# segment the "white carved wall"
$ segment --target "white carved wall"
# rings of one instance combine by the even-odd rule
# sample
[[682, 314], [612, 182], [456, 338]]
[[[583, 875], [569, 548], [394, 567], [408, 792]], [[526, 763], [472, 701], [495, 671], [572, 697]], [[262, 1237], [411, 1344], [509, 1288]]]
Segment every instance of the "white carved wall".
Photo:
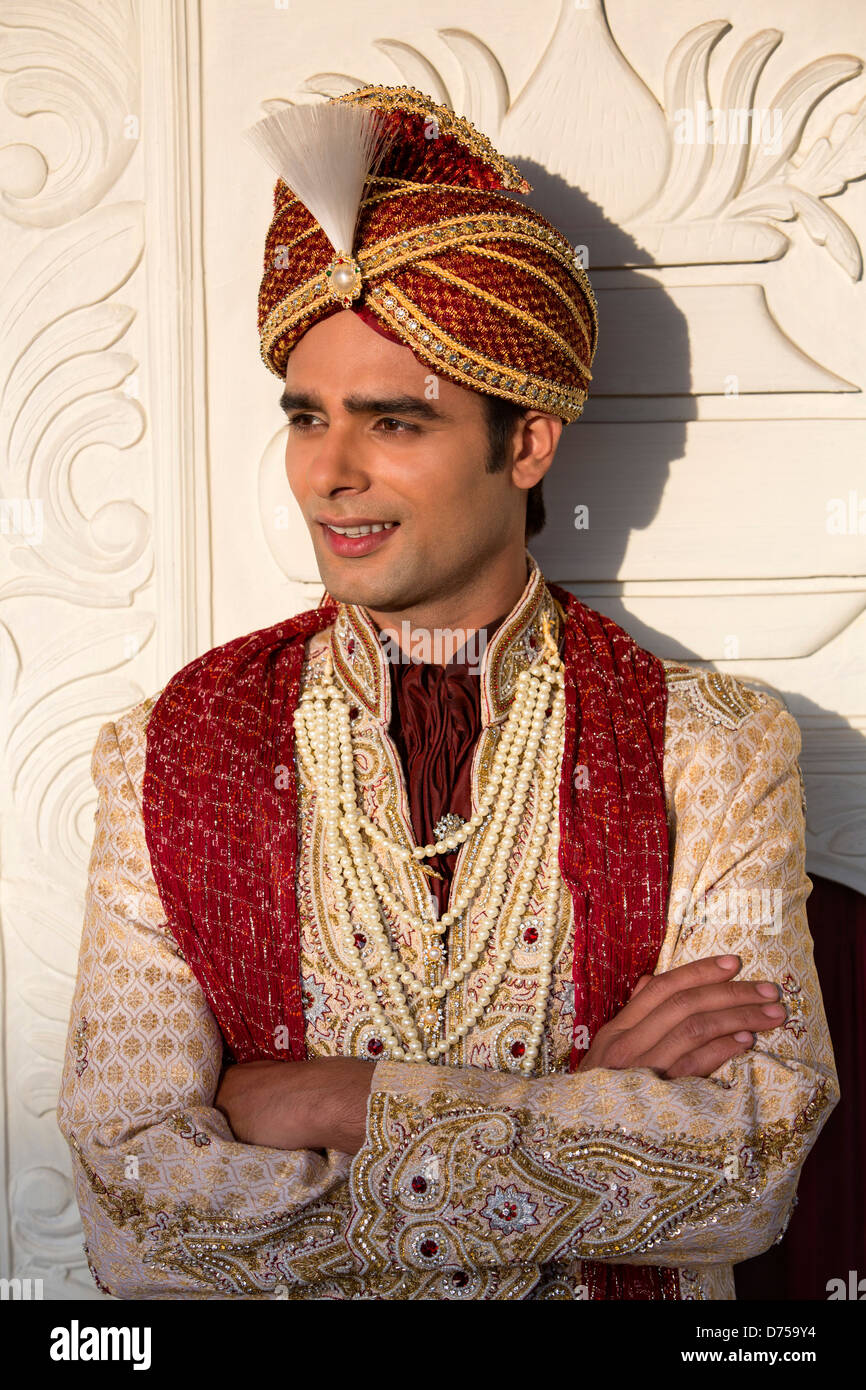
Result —
[[[539, 206], [587, 253], [602, 323], [594, 395], [581, 422], [568, 431], [547, 490], [550, 525], [533, 547], [547, 573], [619, 620], [657, 653], [704, 661], [770, 686], [784, 696], [804, 730], [810, 868], [865, 890], [866, 442], [866, 307], [862, 264], [866, 217], [866, 8], [840, 0], [671, 0], [651, 7], [642, 0], [459, 0], [427, 3], [275, 0], [19, 0], [0, 11], [0, 323], [0, 700], [4, 769], [0, 854], [4, 997], [2, 1178], [8, 1195], [0, 1272], [42, 1277], [52, 1297], [92, 1296], [54, 1107], [75, 967], [94, 800], [88, 764], [98, 728], [209, 646], [316, 603], [321, 592], [308, 539], [282, 479], [279, 384], [258, 359], [255, 304], [273, 180], [239, 133], [274, 102], [314, 99], [368, 81], [415, 84], [461, 111], [524, 167]], [[728, 145], [677, 139], [702, 108], [780, 111], [780, 125]], [[589, 529], [574, 528], [575, 507], [589, 507]]]

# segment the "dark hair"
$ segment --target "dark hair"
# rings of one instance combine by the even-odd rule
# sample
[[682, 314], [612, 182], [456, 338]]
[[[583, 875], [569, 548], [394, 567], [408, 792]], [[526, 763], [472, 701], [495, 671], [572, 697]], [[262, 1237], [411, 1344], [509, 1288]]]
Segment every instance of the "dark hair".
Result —
[[[492, 473], [502, 471], [506, 463], [507, 451], [512, 441], [517, 424], [525, 415], [528, 408], [485, 392], [483, 398], [486, 407], [489, 444], [487, 471]], [[542, 492], [543, 482], [539, 481], [527, 493], [525, 536], [526, 541], [543, 531], [546, 518], [545, 507]]]

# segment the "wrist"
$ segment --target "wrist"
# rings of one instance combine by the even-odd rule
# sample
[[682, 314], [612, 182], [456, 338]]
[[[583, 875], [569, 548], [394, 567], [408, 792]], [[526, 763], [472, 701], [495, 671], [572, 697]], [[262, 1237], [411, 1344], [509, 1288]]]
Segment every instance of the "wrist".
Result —
[[352, 1155], [362, 1148], [366, 1139], [367, 1108], [375, 1065], [361, 1059], [349, 1058], [321, 1058], [307, 1063], [307, 1084], [303, 1089], [303, 1113], [302, 1122], [307, 1138], [306, 1147], [332, 1149]]

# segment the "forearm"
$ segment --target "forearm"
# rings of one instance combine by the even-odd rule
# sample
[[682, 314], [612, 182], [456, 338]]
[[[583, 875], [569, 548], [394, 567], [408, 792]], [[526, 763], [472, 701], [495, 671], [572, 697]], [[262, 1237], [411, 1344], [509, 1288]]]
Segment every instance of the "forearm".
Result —
[[[72, 1013], [58, 1120], [72, 1151], [75, 1183], [90, 1262], [101, 1283], [119, 1297], [266, 1296], [278, 1285], [303, 1276], [294, 1270], [294, 1251], [303, 1249], [309, 1229], [342, 1230], [347, 1214], [348, 1155], [331, 1149], [324, 1154], [237, 1141], [214, 1099], [222, 1058], [222, 1037], [186, 966], [175, 955], [167, 938], [150, 942], [145, 973], [155, 986], [153, 996], [142, 989], [140, 1009], [129, 1004], [128, 1032], [117, 1036], [86, 951]], [[150, 1032], [149, 1056], [141, 1054], [137, 1064], [127, 1056], [130, 1041], [148, 1027], [158, 1002], [163, 1025]], [[85, 946], [102, 938], [98, 930], [86, 931]], [[261, 1241], [268, 1230], [270, 1246]]]
[[248, 1144], [261, 1144], [283, 1149], [337, 1150], [352, 1156], [362, 1147], [365, 1138], [367, 1101], [374, 1064], [358, 1058], [326, 1057], [297, 1062], [260, 1061], [227, 1068], [214, 1102], [229, 1124], [234, 1138]]
[[101, 1283], [120, 1298], [271, 1296], [276, 1285], [302, 1281], [310, 1274], [307, 1241], [311, 1230], [317, 1232], [317, 1250], [353, 1269], [341, 1237], [347, 1213], [348, 1155], [331, 1150], [325, 1154], [238, 1142], [214, 1102], [223, 1066], [223, 1038], [201, 989], [169, 931], [151, 873], [139, 806], [112, 724], [101, 730], [93, 761], [94, 780], [100, 792], [79, 961], [57, 1119], [72, 1152], [74, 1176], [90, 1263]]
[[116, 1296], [128, 1298], [271, 1296], [279, 1285], [303, 1279], [294, 1256], [303, 1249], [309, 1232], [327, 1227], [336, 1237], [346, 1223], [349, 1157], [333, 1150], [321, 1155], [307, 1150], [288, 1151], [235, 1141], [221, 1112], [207, 1106], [188, 1106], [107, 1146], [92, 1127], [68, 1133], [85, 1238], [91, 1263], [100, 1281]]
[[[684, 1265], [738, 1261], [768, 1247], [788, 1216], [800, 1166], [837, 1094], [834, 1078], [754, 1052], [729, 1064], [717, 1078], [664, 1081], [646, 1068], [524, 1079], [486, 1071], [387, 1062], [377, 1066], [370, 1099], [367, 1145], [353, 1162], [350, 1183], [354, 1206], [348, 1243], [371, 1270], [393, 1264], [421, 1270], [437, 1263], [475, 1269], [582, 1258], [620, 1263]], [[423, 1223], [426, 1245], [416, 1239]]]

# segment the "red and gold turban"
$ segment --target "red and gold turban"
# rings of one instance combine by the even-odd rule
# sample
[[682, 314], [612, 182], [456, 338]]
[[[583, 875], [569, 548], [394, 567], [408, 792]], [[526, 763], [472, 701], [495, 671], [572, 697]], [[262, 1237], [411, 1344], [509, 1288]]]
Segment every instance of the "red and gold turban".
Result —
[[[524, 179], [471, 124], [412, 88], [369, 86], [333, 100], [382, 112], [387, 139], [385, 156], [364, 188], [352, 252], [357, 272], [352, 297], [392, 335], [411, 348], [420, 361], [463, 386], [576, 421], [585, 405], [597, 341], [597, 308], [593, 291], [573, 247], [541, 214], [509, 194], [532, 191]], [[335, 248], [306, 207], [280, 177], [274, 190], [274, 214], [268, 231], [258, 303], [258, 323], [263, 361], [278, 376], [284, 379], [288, 354], [307, 330], [344, 304], [331, 282]]]

